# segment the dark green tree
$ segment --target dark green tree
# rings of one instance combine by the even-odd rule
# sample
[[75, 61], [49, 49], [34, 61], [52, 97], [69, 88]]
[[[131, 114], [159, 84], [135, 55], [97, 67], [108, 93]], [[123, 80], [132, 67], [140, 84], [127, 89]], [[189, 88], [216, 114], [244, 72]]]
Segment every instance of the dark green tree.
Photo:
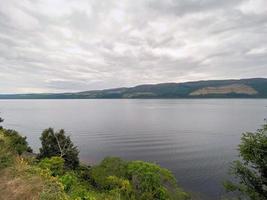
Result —
[[[0, 117], [0, 123], [4, 122], [4, 119]], [[0, 126], [0, 129], [2, 129], [2, 126]]]
[[48, 157], [49, 158], [54, 156], [58, 156], [64, 159], [65, 161], [65, 167], [70, 169], [74, 169], [78, 167], [79, 165], [79, 160], [78, 156], [79, 152], [76, 146], [75, 147], [73, 143], [70, 138], [70, 137], [65, 135], [65, 132], [62, 128], [60, 131], [56, 132], [51, 128], [47, 128], [49, 129], [44, 130], [41, 137], [40, 138], [42, 146], [40, 149], [40, 152], [38, 156], [40, 159]]
[[241, 199], [262, 200], [267, 200], [267, 123], [262, 128], [258, 130], [254, 133], [248, 132], [249, 133], [244, 133], [241, 139], [241, 143], [239, 147], [240, 156], [241, 160], [234, 161], [234, 163], [232, 164], [230, 172], [237, 178], [237, 183], [229, 182], [229, 181], [225, 183], [225, 186], [228, 191], [239, 191]]

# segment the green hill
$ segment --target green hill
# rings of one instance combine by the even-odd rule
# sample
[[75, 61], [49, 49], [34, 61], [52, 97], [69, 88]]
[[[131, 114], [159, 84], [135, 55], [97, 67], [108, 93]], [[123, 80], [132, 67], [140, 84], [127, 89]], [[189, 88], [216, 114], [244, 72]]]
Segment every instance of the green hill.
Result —
[[212, 80], [191, 82], [177, 83], [169, 83], [153, 84], [139, 85], [134, 87], [124, 88], [119, 88], [100, 90], [96, 90], [73, 93], [51, 93], [29, 94], [12, 94], [6, 95], [4, 94], [0, 95], [0, 99], [77, 99], [120, 98], [267, 98], [267, 78], [254, 78], [252, 79], [228, 80]]

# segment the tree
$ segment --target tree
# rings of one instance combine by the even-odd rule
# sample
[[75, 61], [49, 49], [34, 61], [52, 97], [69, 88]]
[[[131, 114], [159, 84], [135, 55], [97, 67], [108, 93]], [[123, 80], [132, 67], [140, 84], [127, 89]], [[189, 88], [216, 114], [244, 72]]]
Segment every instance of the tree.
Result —
[[62, 128], [59, 132], [56, 132], [56, 134], [52, 128], [47, 128], [49, 129], [44, 130], [41, 137], [40, 138], [42, 146], [40, 149], [40, 153], [37, 158], [44, 158], [48, 157], [49, 158], [54, 156], [58, 156], [64, 159], [65, 161], [65, 167], [67, 168], [74, 169], [78, 167], [79, 165], [79, 160], [78, 156], [79, 152], [77, 148], [72, 142], [69, 136], [65, 136], [65, 132]]
[[239, 159], [232, 164], [230, 172], [238, 179], [238, 183], [229, 182], [229, 181], [225, 183], [225, 186], [228, 191], [239, 191], [241, 198], [245, 199], [258, 200], [263, 200], [267, 199], [267, 123], [260, 129], [258, 129], [255, 133], [247, 132], [249, 133], [244, 133], [241, 139], [241, 144], [239, 145], [239, 149], [241, 161]]
[[[4, 119], [0, 117], [0, 123], [4, 122]], [[0, 126], [0, 129], [2, 129], [2, 126]]]

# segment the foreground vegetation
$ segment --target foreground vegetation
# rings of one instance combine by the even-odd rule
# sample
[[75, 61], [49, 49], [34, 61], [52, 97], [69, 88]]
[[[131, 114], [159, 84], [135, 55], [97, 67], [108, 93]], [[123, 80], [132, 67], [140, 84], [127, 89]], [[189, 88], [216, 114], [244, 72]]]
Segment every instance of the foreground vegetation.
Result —
[[230, 172], [235, 178], [236, 182], [225, 182], [225, 188], [230, 192], [238, 192], [238, 199], [263, 200], [267, 200], [267, 123], [261, 129], [258, 129], [255, 133], [247, 132], [249, 133], [244, 133], [241, 139], [241, 144], [239, 145], [240, 159], [232, 163], [231, 167]]
[[162, 200], [181, 200], [190, 199], [189, 195], [183, 191], [177, 186], [176, 181], [171, 172], [158, 166], [158, 165], [141, 161], [125, 161], [119, 158], [110, 157], [105, 159], [98, 165], [92, 167], [80, 164], [78, 158], [78, 151], [71, 141], [69, 137], [66, 137], [63, 130], [56, 133], [51, 128], [44, 131], [41, 137], [42, 147], [39, 154], [36, 158], [28, 144], [25, 137], [20, 136], [16, 131], [0, 128], [0, 199], [10, 200], [21, 199], [62, 200], [147, 200], [155, 199]]

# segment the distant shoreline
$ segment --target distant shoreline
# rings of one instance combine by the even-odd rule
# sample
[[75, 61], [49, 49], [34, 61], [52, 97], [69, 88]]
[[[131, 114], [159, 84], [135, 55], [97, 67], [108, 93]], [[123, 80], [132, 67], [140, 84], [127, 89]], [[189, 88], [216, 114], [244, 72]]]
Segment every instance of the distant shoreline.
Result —
[[214, 99], [221, 100], [227, 99], [246, 100], [254, 100], [259, 99], [257, 100], [264, 99], [262, 100], [267, 99], [267, 97], [256, 97], [252, 98], [244, 97], [222, 97], [218, 98], [212, 97], [208, 97], [190, 98], [151, 98], [1, 98], [0, 96], [0, 101], [3, 100], [206, 100], [211, 99], [216, 100]]
[[267, 78], [251, 78], [253, 79], [227, 80], [214, 80], [190, 82], [178, 83], [168, 83], [152, 84], [140, 85], [133, 87], [124, 87], [99, 90], [94, 90], [78, 92], [58, 93], [39, 93], [17, 94], [0, 94], [0, 99], [258, 99], [267, 98]]

